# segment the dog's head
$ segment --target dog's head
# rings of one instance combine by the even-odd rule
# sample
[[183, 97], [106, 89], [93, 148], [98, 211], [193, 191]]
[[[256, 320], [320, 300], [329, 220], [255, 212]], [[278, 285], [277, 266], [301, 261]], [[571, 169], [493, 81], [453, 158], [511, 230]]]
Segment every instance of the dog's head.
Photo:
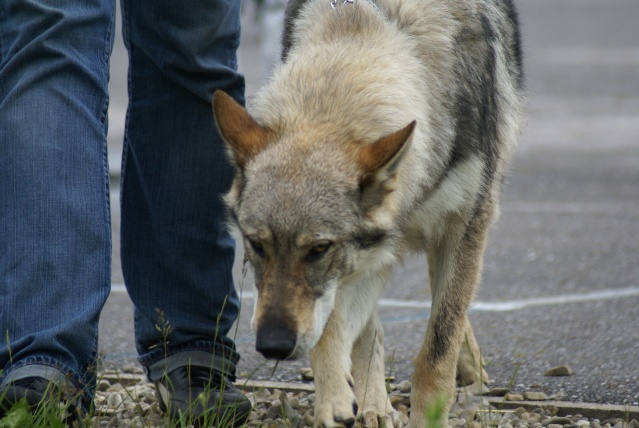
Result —
[[228, 95], [218, 91], [214, 97], [214, 111], [218, 128], [236, 166], [236, 176], [226, 200], [237, 237], [244, 241], [246, 252], [255, 272], [257, 294], [253, 319], [253, 327], [257, 336], [256, 349], [268, 358], [285, 359], [310, 351], [319, 339], [333, 309], [338, 288], [358, 274], [361, 265], [380, 262], [379, 247], [388, 239], [393, 208], [389, 200], [395, 185], [397, 167], [412, 135], [415, 122], [370, 144], [351, 142], [316, 141], [322, 137], [303, 131], [279, 133], [261, 125]]

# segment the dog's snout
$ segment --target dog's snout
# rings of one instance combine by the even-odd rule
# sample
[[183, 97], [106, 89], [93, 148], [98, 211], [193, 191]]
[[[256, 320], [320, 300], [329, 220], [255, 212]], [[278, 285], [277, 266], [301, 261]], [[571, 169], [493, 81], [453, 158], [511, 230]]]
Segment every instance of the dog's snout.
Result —
[[291, 357], [295, 349], [296, 343], [296, 334], [284, 320], [278, 318], [264, 319], [262, 324], [257, 331], [256, 350], [262, 354], [265, 358], [282, 360]]

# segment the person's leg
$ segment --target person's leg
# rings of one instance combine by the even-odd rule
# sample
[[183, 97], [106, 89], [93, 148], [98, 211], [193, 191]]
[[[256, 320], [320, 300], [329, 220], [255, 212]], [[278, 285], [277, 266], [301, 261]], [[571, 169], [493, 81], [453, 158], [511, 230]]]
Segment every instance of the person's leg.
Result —
[[99, 314], [109, 293], [111, 247], [106, 146], [108, 64], [113, 41], [114, 6], [112, 0], [75, 1], [3, 0], [0, 4], [0, 370], [0, 391], [20, 379], [39, 377], [59, 382], [70, 381], [72, 386], [88, 393], [84, 398], [89, 399], [94, 382]]
[[239, 304], [231, 273], [234, 256], [234, 243], [225, 228], [224, 209], [221, 197], [229, 188], [233, 173], [214, 123], [210, 99], [215, 89], [222, 89], [243, 103], [244, 79], [237, 71], [236, 52], [239, 42], [239, 1], [190, 1], [158, 0], [151, 2], [123, 1], [124, 37], [129, 54], [129, 102], [123, 159], [121, 252], [124, 280], [135, 307], [136, 342], [140, 360], [152, 381], [157, 381], [178, 367], [190, 364], [213, 368], [233, 378], [239, 356], [227, 334], [238, 313]]

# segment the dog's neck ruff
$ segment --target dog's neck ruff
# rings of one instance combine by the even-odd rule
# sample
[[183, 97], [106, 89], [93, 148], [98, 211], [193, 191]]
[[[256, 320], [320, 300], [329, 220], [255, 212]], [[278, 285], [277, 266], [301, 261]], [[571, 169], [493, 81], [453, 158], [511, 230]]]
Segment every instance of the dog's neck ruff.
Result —
[[[331, 0], [330, 3], [330, 7], [334, 10], [338, 12], [339, 15], [340, 11], [338, 7], [339, 2], [341, 1], [341, 6], [352, 5], [356, 4], [356, 0]], [[380, 15], [384, 16], [383, 12], [382, 12], [376, 4], [371, 0], [363, 0], [365, 1], [371, 5]]]

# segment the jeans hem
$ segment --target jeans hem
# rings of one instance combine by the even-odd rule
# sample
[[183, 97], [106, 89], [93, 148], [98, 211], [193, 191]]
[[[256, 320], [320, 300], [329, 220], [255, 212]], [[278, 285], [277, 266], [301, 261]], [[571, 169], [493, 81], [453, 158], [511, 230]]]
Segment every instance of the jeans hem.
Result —
[[239, 354], [233, 349], [223, 345], [203, 341], [199, 341], [190, 346], [185, 346], [175, 349], [168, 349], [158, 348], [137, 358], [144, 368], [148, 378], [152, 382], [158, 381], [172, 371], [179, 367], [190, 365], [208, 367], [221, 373], [233, 381], [235, 380], [236, 369], [236, 365], [240, 358]]
[[90, 390], [78, 374], [54, 358], [47, 356], [31, 356], [14, 364], [9, 368], [4, 371], [0, 377], [0, 391], [3, 391], [11, 383], [29, 377], [38, 377], [49, 380], [63, 390], [70, 397], [78, 397], [81, 404], [85, 410], [89, 409], [93, 398]]

